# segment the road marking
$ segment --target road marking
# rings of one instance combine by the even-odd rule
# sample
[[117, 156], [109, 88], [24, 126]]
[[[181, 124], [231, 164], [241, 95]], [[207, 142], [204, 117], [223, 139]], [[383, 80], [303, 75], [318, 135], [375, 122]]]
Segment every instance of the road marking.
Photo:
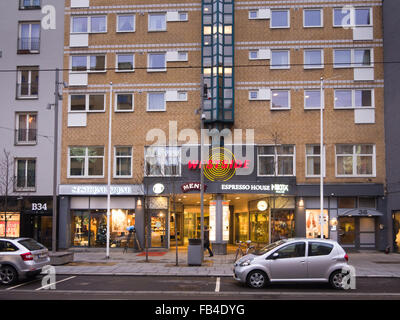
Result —
[[38, 291], [46, 288], [56, 284], [59, 283], [70, 280], [74, 278], [76, 278], [76, 276], [73, 276], [68, 278], [55, 282], [56, 283], [51, 283], [47, 285], [41, 287], [37, 289], [34, 290], [37, 291]]
[[18, 285], [5, 289], [5, 291], [8, 291], [22, 286], [38, 281], [42, 279], [37, 278], [39, 279], [35, 279], [31, 281], [22, 283]]
[[220, 292], [220, 277], [217, 277], [216, 281], [216, 285], [215, 292]]

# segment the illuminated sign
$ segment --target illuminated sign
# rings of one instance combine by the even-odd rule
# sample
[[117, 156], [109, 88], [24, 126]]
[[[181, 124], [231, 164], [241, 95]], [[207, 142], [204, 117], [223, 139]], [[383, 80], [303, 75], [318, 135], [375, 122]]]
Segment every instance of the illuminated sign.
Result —
[[153, 188], [153, 192], [156, 194], [161, 194], [165, 189], [164, 185], [160, 183], [158, 183], [154, 185]]
[[275, 193], [280, 194], [284, 194], [289, 192], [289, 185], [285, 184], [222, 184], [221, 186], [221, 190], [224, 191], [261, 191]]
[[257, 208], [259, 211], [263, 211], [267, 210], [268, 206], [267, 202], [263, 200], [261, 202], [260, 200], [257, 204]]
[[[182, 192], [185, 193], [192, 191], [201, 191], [201, 183], [195, 182], [189, 182], [191, 183], [186, 183], [182, 185], [181, 186]], [[206, 191], [207, 187], [207, 185], [204, 185], [204, 191]]]

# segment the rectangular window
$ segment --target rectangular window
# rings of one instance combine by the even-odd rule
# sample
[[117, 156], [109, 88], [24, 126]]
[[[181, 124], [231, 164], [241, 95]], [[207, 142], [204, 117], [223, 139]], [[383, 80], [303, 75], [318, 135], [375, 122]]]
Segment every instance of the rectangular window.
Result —
[[79, 94], [71, 94], [70, 97], [70, 105], [69, 112], [105, 112], [105, 94], [89, 94], [85, 95]]
[[258, 17], [258, 10], [250, 10], [249, 13], [249, 19], [257, 19]]
[[376, 169], [375, 166], [375, 162], [376, 158], [375, 153], [375, 145], [363, 144], [358, 145], [336, 145], [336, 176], [340, 177], [351, 176], [349, 177], [368, 176], [375, 176]]
[[15, 141], [17, 145], [33, 144], [37, 144], [37, 113], [16, 113], [16, 130]]
[[117, 54], [117, 71], [121, 72], [121, 71], [125, 72], [130, 71], [134, 71], [134, 54]]
[[350, 8], [345, 7], [341, 8], [334, 8], [334, 26], [337, 27], [366, 26], [372, 26], [372, 8]]
[[334, 109], [343, 109], [366, 108], [374, 108], [373, 90], [369, 89], [353, 89], [355, 90], [347, 89], [338, 89], [334, 91]]
[[334, 66], [337, 67], [351, 67], [351, 61], [352, 63], [351, 54], [351, 50], [349, 49], [347, 50], [334, 50]]
[[303, 14], [303, 21], [304, 27], [323, 27], [323, 13], [322, 9], [304, 9]]
[[71, 19], [71, 33], [106, 33], [107, 31], [107, 16], [103, 15], [105, 16], [72, 16]]
[[[321, 151], [320, 145], [306, 145], [306, 177], [320, 177], [321, 167], [321, 156], [320, 149]], [[323, 151], [324, 153], [325, 156], [325, 147]], [[325, 169], [323, 173], [325, 177]]]
[[258, 176], [291, 176], [295, 175], [295, 147], [292, 145], [282, 145], [280, 146], [270, 146], [258, 147]]
[[321, 49], [314, 49], [312, 50], [304, 50], [304, 69], [324, 68], [323, 54], [323, 50]]
[[17, 73], [17, 99], [34, 99], [38, 98], [39, 73], [39, 67], [17, 67], [18, 72]]
[[15, 187], [15, 191], [35, 191], [36, 183], [36, 159], [16, 159], [15, 162], [16, 176]]
[[69, 147], [69, 177], [103, 177], [104, 155], [104, 147]]
[[271, 90], [271, 109], [276, 110], [286, 109], [290, 109], [290, 91], [288, 90]]
[[271, 55], [270, 68], [273, 69], [288, 69], [290, 68], [289, 63], [290, 65], [290, 51], [288, 50], [271, 50]]
[[118, 15], [117, 18], [117, 32], [134, 32], [135, 30], [135, 15]]
[[252, 60], [258, 59], [259, 53], [259, 51], [257, 50], [251, 50], [253, 51], [249, 51], [249, 59]]
[[19, 9], [23, 10], [27, 10], [40, 9], [41, 7], [41, 0], [20, 0], [20, 4]]
[[105, 70], [105, 63], [106, 59], [105, 55], [95, 55], [91, 56], [71, 56], [71, 70], [74, 72], [83, 72], [87, 71], [94, 72], [104, 72]]
[[40, 34], [41, 26], [40, 22], [33, 22], [29, 23], [20, 23], [19, 26], [18, 53], [20, 54], [27, 53], [39, 53], [40, 49]]
[[249, 100], [257, 100], [258, 98], [258, 90], [253, 90], [255, 91], [249, 91]]
[[166, 31], [166, 14], [164, 13], [155, 13], [153, 14], [149, 14], [148, 19], [148, 31]]
[[179, 21], [188, 21], [188, 13], [186, 12], [179, 12]]
[[166, 111], [166, 107], [165, 92], [149, 92], [148, 94], [148, 98], [147, 111]]
[[319, 90], [305, 90], [304, 93], [304, 109], [320, 109], [321, 107], [321, 91]]
[[90, 71], [93, 72], [104, 72], [106, 67], [106, 59], [105, 55], [98, 55], [94, 56], [90, 56]]
[[107, 29], [106, 16], [92, 16], [91, 18], [90, 16], [91, 28], [90, 32], [93, 33], [102, 33], [107, 32]]
[[88, 23], [88, 21], [89, 17], [74, 16], [71, 18], [72, 22], [72, 30], [71, 28], [72, 33], [85, 33], [89, 32]]
[[153, 72], [166, 71], [166, 54], [164, 53], [149, 53], [148, 56], [148, 66], [147, 71], [149, 72]]
[[271, 10], [270, 28], [288, 28], [290, 27], [289, 18], [289, 9], [284, 9], [286, 10]]
[[133, 111], [134, 111], [134, 104], [133, 100], [134, 98], [132, 93], [118, 93], [116, 96], [116, 111], [124, 112]]
[[372, 49], [334, 49], [334, 67], [337, 68], [362, 67], [371, 67], [373, 62], [372, 53]]
[[181, 173], [181, 147], [145, 147], [145, 163], [146, 161], [145, 170], [146, 176], [179, 176]]
[[123, 147], [119, 146], [121, 147], [115, 147], [114, 162], [114, 177], [119, 178], [128, 178], [132, 177], [132, 147]]

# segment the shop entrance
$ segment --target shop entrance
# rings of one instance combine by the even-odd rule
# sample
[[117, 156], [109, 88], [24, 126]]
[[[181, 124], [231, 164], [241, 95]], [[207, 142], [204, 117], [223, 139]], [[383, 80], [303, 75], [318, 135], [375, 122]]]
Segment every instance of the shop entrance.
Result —
[[342, 246], [351, 248], [360, 249], [372, 249], [376, 247], [376, 221], [374, 217], [339, 217], [339, 242]]
[[394, 231], [393, 229], [394, 241], [394, 252], [400, 253], [400, 212], [395, 212], [393, 215], [393, 225]]
[[151, 247], [155, 248], [166, 247], [168, 246], [166, 232], [167, 231], [166, 224], [166, 220], [167, 216], [166, 212], [162, 211], [153, 211], [151, 214]]
[[26, 216], [23, 228], [23, 233], [21, 236], [32, 238], [38, 242], [44, 245], [46, 248], [51, 249], [52, 247], [52, 216], [47, 216], [32, 214]]

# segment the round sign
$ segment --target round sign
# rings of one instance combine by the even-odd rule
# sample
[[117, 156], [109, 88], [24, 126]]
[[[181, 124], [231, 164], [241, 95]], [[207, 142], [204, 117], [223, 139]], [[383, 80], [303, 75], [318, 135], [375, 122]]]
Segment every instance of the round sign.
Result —
[[257, 207], [259, 211], [263, 211], [267, 210], [268, 206], [267, 202], [263, 200], [261, 202], [260, 200], [257, 204]]
[[164, 185], [160, 183], [158, 183], [154, 185], [153, 188], [153, 192], [156, 194], [161, 194], [165, 189]]

